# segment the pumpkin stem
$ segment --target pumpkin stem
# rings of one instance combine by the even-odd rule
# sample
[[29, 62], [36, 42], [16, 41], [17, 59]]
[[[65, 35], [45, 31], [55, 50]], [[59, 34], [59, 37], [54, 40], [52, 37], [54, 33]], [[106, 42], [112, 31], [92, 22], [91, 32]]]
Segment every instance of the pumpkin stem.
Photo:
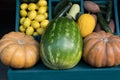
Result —
[[18, 40], [18, 44], [24, 44], [24, 41], [22, 40]]
[[105, 38], [100, 39], [103, 40], [105, 43], [109, 41], [107, 40], [109, 39]]

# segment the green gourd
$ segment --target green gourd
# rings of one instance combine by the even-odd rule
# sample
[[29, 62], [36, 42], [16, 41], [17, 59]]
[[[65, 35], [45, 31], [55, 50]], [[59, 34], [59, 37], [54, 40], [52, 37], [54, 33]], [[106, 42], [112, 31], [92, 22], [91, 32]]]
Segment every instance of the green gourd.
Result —
[[46, 66], [51, 69], [68, 69], [72, 68], [77, 65], [80, 60], [81, 60], [82, 52], [83, 41], [82, 40], [81, 33], [80, 33], [78, 25], [72, 20], [66, 17], [60, 17], [55, 19], [49, 23], [47, 28], [45, 32], [41, 38], [41, 48], [40, 46], [41, 51], [40, 55], [42, 60], [45, 65]]

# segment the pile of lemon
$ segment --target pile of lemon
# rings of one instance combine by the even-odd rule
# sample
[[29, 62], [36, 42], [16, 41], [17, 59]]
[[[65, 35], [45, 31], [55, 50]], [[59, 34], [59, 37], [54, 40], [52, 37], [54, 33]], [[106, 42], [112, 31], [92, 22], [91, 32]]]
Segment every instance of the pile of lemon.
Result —
[[42, 35], [44, 32], [49, 22], [48, 17], [48, 11], [47, 0], [40, 0], [36, 3], [21, 3], [20, 8], [20, 22], [19, 31], [25, 33], [26, 35], [30, 35], [35, 36]]

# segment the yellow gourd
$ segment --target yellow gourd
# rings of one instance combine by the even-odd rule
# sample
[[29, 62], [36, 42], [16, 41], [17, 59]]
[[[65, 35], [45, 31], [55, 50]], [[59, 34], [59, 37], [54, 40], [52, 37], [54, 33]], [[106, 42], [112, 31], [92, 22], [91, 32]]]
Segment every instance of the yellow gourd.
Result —
[[80, 29], [80, 30], [82, 37], [86, 37], [88, 34], [92, 33], [95, 27], [96, 21], [95, 23], [95, 18], [90, 14], [84, 13], [86, 14], [83, 14], [79, 17], [77, 22]]

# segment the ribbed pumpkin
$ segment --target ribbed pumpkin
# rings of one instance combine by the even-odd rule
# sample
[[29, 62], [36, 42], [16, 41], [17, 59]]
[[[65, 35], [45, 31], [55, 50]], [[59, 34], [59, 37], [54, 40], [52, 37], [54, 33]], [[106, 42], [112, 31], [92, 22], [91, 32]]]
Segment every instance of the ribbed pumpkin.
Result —
[[86, 37], [88, 34], [92, 33], [95, 27], [96, 23], [95, 18], [90, 14], [87, 13], [83, 14], [79, 17], [77, 22], [80, 29], [80, 30], [82, 37]]
[[39, 58], [39, 46], [38, 42], [36, 42], [32, 36], [28, 36], [22, 33], [18, 32], [11, 32], [9, 33], [4, 35], [0, 41], [0, 56], [1, 62], [5, 65], [10, 66], [14, 68], [27, 68], [31, 67], [35, 65]]
[[84, 40], [84, 46], [83, 55], [83, 59], [84, 59], [86, 63], [90, 64], [91, 66], [98, 67], [109, 67], [116, 66], [120, 64], [120, 37], [117, 36], [112, 34], [113, 33], [106, 33], [105, 31], [101, 31], [99, 32], [94, 32], [87, 36]]

